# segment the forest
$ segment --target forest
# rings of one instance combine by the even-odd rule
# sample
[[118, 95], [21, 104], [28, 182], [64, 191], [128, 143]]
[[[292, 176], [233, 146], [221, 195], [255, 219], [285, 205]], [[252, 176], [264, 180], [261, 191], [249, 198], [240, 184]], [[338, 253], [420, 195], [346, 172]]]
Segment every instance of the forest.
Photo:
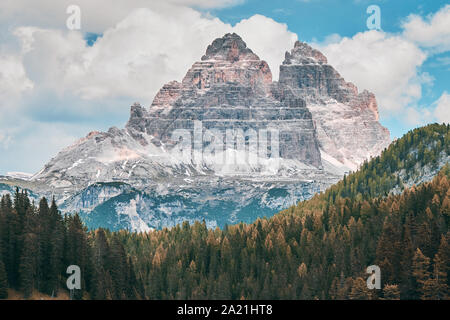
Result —
[[2, 196], [0, 207], [0, 299], [8, 298], [8, 289], [14, 289], [20, 291], [25, 299], [30, 297], [34, 291], [40, 292], [52, 297], [57, 296], [59, 291], [66, 291], [67, 266], [76, 265], [81, 268], [81, 290], [73, 290], [71, 296], [75, 299], [140, 299], [144, 297], [143, 288], [135, 277], [133, 264], [118, 236], [114, 235], [106, 236], [105, 230], [101, 229], [89, 232], [83, 224], [78, 215], [62, 216], [58, 210], [54, 199], [49, 206], [46, 199], [42, 198], [37, 206], [29, 200], [27, 192], [17, 190], [12, 200], [9, 194]]
[[[67, 265], [80, 265], [82, 277], [82, 288], [72, 293], [75, 299], [348, 299], [362, 300], [429, 299], [437, 300], [450, 298], [450, 187], [450, 167], [447, 163], [431, 181], [407, 188], [403, 182], [418, 175], [425, 166], [437, 169], [442, 155], [449, 155], [449, 125], [431, 125], [412, 131], [392, 144], [382, 155], [363, 164], [360, 170], [351, 174], [329, 189], [270, 218], [261, 218], [251, 224], [242, 223], [219, 229], [207, 229], [205, 222], [184, 223], [173, 228], [140, 233], [134, 233], [123, 230], [114, 233], [103, 229], [87, 230], [77, 214], [61, 216], [53, 199], [50, 206], [44, 197], [37, 206], [29, 200], [26, 192], [17, 190], [13, 197], [6, 195], [2, 197], [0, 209], [0, 298], [7, 298], [11, 289], [19, 291], [27, 299], [35, 290], [54, 297], [60, 291], [66, 291]], [[377, 264], [381, 270], [381, 290], [368, 290], [366, 283], [366, 267]]]
[[[449, 299], [450, 241], [449, 223], [450, 215], [449, 171], [448, 167], [431, 182], [410, 189], [399, 195], [363, 200], [341, 198], [327, 205], [324, 210], [292, 208], [269, 219], [259, 219], [255, 223], [230, 226], [224, 229], [208, 230], [204, 224], [198, 222], [191, 226], [187, 223], [173, 228], [141, 235], [124, 232], [118, 232], [129, 253], [136, 258], [136, 267], [145, 284], [146, 296], [151, 299]], [[367, 290], [365, 268], [374, 264], [381, 268], [382, 290]]]

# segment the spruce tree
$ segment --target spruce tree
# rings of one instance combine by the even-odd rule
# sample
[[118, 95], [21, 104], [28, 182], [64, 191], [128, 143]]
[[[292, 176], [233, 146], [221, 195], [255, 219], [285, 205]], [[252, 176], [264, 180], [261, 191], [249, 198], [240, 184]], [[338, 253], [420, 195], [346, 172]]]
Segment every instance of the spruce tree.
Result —
[[8, 298], [8, 286], [6, 270], [3, 262], [0, 259], [0, 299], [4, 299]]
[[430, 264], [430, 259], [423, 254], [421, 250], [417, 247], [413, 260], [413, 266], [412, 264], [413, 271], [413, 275], [416, 281], [417, 285], [417, 289], [418, 297], [423, 297], [424, 293], [424, 288], [425, 284], [430, 278], [430, 274], [429, 270]]

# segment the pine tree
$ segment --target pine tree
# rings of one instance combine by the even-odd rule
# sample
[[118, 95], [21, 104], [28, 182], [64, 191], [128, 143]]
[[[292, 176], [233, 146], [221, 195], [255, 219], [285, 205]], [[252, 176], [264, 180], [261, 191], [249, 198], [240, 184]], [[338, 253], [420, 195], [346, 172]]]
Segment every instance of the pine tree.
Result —
[[113, 236], [111, 246], [109, 263], [107, 267], [111, 275], [113, 282], [113, 293], [114, 291], [113, 299], [122, 299], [125, 293], [126, 289], [126, 276], [128, 272], [126, 255], [124, 249], [117, 236]]
[[418, 247], [413, 258], [413, 266], [412, 264], [413, 271], [413, 275], [418, 285], [417, 291], [420, 298], [424, 295], [424, 288], [425, 284], [430, 278], [430, 274], [429, 270], [430, 264], [430, 259], [423, 254], [421, 250]]
[[27, 233], [24, 238], [24, 246], [19, 268], [19, 272], [21, 288], [25, 298], [29, 297], [32, 293], [34, 288], [36, 287], [38, 264], [39, 263], [37, 255], [38, 249], [38, 244], [37, 237], [31, 233]]
[[89, 273], [89, 258], [88, 256], [90, 251], [88, 245], [86, 230], [78, 214], [76, 214], [67, 218], [67, 230], [65, 239], [64, 262], [64, 266], [75, 265], [80, 266], [81, 274], [81, 290], [75, 290], [74, 295], [74, 299], [82, 299], [85, 290], [89, 290], [89, 283], [86, 283], [86, 277]]
[[445, 270], [445, 263], [440, 258], [437, 254], [434, 259], [433, 277], [426, 280], [423, 284], [423, 294], [421, 298], [425, 300], [437, 300], [448, 299], [448, 294], [447, 277], [447, 273], [443, 270]]
[[399, 286], [402, 298], [407, 299], [412, 299], [414, 295], [415, 291], [413, 278], [411, 274], [414, 252], [413, 245], [411, 237], [411, 226], [409, 216], [405, 223], [403, 239], [402, 253], [401, 262], [401, 281]]
[[3, 262], [0, 259], [0, 299], [4, 299], [8, 298], [8, 286], [6, 270]]
[[441, 240], [441, 242], [437, 253], [437, 257], [441, 263], [440, 262], [439, 270], [446, 275], [447, 281], [447, 285], [450, 289], [450, 232], [446, 232], [448, 233], [446, 235], [442, 235]]
[[49, 212], [49, 228], [48, 232], [50, 233], [49, 253], [48, 270], [49, 272], [46, 276], [46, 292], [54, 296], [58, 293], [59, 286], [61, 273], [63, 271], [63, 254], [64, 232], [64, 227], [62, 217], [60, 213], [57, 208], [56, 203], [54, 198], [53, 198]]

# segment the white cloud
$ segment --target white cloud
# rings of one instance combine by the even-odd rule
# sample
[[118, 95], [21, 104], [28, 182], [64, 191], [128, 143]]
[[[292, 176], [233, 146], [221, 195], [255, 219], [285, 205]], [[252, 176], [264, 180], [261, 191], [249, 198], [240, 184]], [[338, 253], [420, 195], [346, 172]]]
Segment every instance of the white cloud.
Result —
[[172, 80], [181, 80], [192, 64], [200, 59], [208, 45], [216, 38], [228, 32], [237, 32], [260, 57], [268, 62], [274, 74], [274, 78], [278, 77], [279, 65], [284, 57], [284, 52], [292, 47], [297, 38], [295, 34], [288, 31], [286, 25], [278, 23], [271, 19], [258, 15], [242, 21], [233, 28], [216, 18], [206, 18], [198, 11], [188, 8], [178, 8], [178, 14], [167, 15], [163, 12], [146, 9], [139, 9], [134, 11], [115, 26], [106, 30], [101, 38], [91, 47], [87, 47], [80, 32], [55, 30], [27, 27], [18, 28], [15, 33], [22, 43], [24, 64], [29, 75], [34, 83], [38, 83], [40, 88], [47, 88], [60, 93], [71, 92], [85, 99], [96, 99], [129, 96], [148, 105], [162, 85]]
[[[34, 173], [46, 162], [64, 148], [72, 144], [80, 138], [86, 135], [91, 129], [78, 123], [72, 124], [53, 123], [51, 124], [32, 121], [21, 118], [22, 123], [20, 128], [13, 128], [13, 132], [5, 136], [3, 142], [1, 130], [0, 133], [0, 153], [5, 156], [0, 157], [0, 174], [10, 171], [20, 171]], [[32, 126], [33, 130], [26, 130]]]
[[420, 99], [423, 83], [428, 83], [432, 80], [425, 74], [420, 74], [418, 69], [426, 59], [426, 54], [414, 44], [399, 36], [394, 36], [378, 31], [368, 31], [357, 34], [351, 38], [337, 38], [338, 42], [326, 45], [320, 48], [328, 59], [329, 63], [335, 67], [346, 80], [354, 83], [361, 89], [367, 89], [375, 93], [382, 116], [392, 112], [401, 112], [408, 105]]
[[404, 30], [403, 35], [404, 37], [412, 42], [416, 43], [420, 46], [431, 50], [434, 52], [442, 52], [450, 50], [450, 4], [447, 4], [437, 12], [425, 18], [418, 15], [410, 15], [402, 25]]
[[248, 19], [243, 20], [234, 27], [233, 31], [242, 36], [248, 47], [252, 49], [260, 58], [267, 61], [271, 69], [274, 80], [278, 80], [279, 74], [279, 67], [283, 61], [285, 52], [291, 50], [297, 40], [297, 35], [289, 31], [287, 25], [279, 23], [271, 19], [261, 15], [255, 15]]
[[67, 7], [74, 4], [78, 5], [81, 10], [81, 27], [83, 32], [95, 32], [100, 33], [122, 20], [132, 11], [139, 8], [151, 8], [155, 10], [164, 11], [168, 16], [172, 12], [176, 13], [178, 8], [183, 8], [189, 6], [204, 9], [220, 8], [235, 5], [240, 3], [244, 0], [115, 0], [112, 5], [111, 0], [79, 0], [75, 1], [71, 0], [41, 0], [37, 1], [23, 0], [17, 0], [13, 1], [0, 1], [0, 25], [4, 24], [8, 26], [32, 26], [44, 28], [61, 29], [66, 29], [66, 21], [69, 16], [66, 12]]
[[419, 108], [414, 106], [412, 107], [407, 107], [402, 114], [402, 120], [403, 122], [412, 126], [422, 126], [426, 124], [434, 121], [432, 112], [430, 112], [430, 110], [426, 108]]
[[316, 44], [328, 58], [329, 63], [335, 67], [347, 80], [353, 82], [361, 89], [368, 89], [376, 94], [382, 118], [398, 117], [404, 114], [400, 121], [412, 124], [422, 124], [433, 119], [431, 112], [418, 106], [424, 86], [431, 86], [434, 80], [428, 73], [421, 72], [420, 69], [425, 60], [434, 54], [450, 51], [450, 5], [446, 5], [438, 11], [424, 18], [418, 15], [410, 15], [402, 24], [402, 32], [398, 34], [390, 34], [378, 31], [368, 31], [356, 34], [351, 38], [342, 38], [338, 35], [330, 35], [322, 43]]
[[449, 124], [450, 122], [450, 95], [446, 92], [444, 92], [439, 99], [435, 102], [436, 107], [434, 110], [434, 115], [436, 119], [439, 123], [445, 123]]
[[9, 107], [21, 96], [21, 94], [33, 88], [33, 83], [27, 76], [25, 69], [19, 56], [8, 54], [0, 54], [0, 111], [4, 108]]
[[156, 92], [164, 83], [174, 79], [180, 80], [192, 63], [200, 58], [211, 39], [223, 34], [230, 27], [215, 19], [202, 18], [200, 12], [185, 7], [181, 15], [169, 16], [147, 9], [137, 9], [114, 27], [106, 30], [103, 36], [91, 48], [86, 45], [80, 32], [30, 28], [21, 28], [16, 31], [25, 47], [33, 47], [24, 54], [24, 63], [33, 81], [43, 87], [59, 92], [71, 92], [85, 99], [93, 99], [128, 96], [149, 103]]

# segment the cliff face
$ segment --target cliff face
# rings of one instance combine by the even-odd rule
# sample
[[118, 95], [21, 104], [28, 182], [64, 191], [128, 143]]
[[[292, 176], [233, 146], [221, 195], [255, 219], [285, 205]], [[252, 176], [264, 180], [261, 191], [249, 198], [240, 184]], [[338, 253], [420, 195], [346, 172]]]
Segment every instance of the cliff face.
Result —
[[[283, 198], [289, 196], [289, 204], [308, 198], [337, 181], [347, 171], [354, 169], [367, 158], [377, 155], [389, 142], [389, 132], [379, 124], [377, 104], [374, 95], [366, 91], [359, 93], [354, 85], [345, 81], [320, 52], [303, 43], [297, 42], [280, 67], [280, 80], [273, 83], [269, 66], [247, 47], [244, 41], [236, 34], [229, 34], [213, 41], [200, 61], [194, 63], [181, 82], [173, 81], [163, 86], [148, 109], [136, 103], [131, 108], [130, 119], [124, 129], [112, 128], [105, 132], [93, 132], [58, 154], [31, 180], [43, 194], [52, 192], [67, 211], [81, 210], [90, 221], [114, 223], [114, 228], [120, 228], [120, 220], [126, 227], [139, 226], [139, 230], [173, 224], [184, 220], [205, 219], [211, 226], [237, 222], [243, 219], [248, 222], [262, 214], [269, 216], [289, 205]], [[127, 183], [132, 189], [103, 184], [97, 182]], [[194, 148], [187, 153], [178, 152], [185, 142]], [[217, 157], [236, 160], [233, 164], [217, 161]], [[258, 158], [256, 162], [248, 162], [251, 156]], [[188, 135], [173, 135], [180, 130]], [[239, 144], [245, 148], [237, 150]]]
[[174, 146], [170, 136], [177, 129], [194, 130], [194, 121], [201, 121], [203, 130], [214, 129], [223, 133], [224, 149], [228, 148], [225, 135], [227, 129], [242, 129], [243, 133], [252, 130], [258, 133], [262, 130], [275, 129], [279, 131], [279, 149], [281, 158], [296, 160], [318, 168], [321, 166], [321, 158], [311, 114], [302, 98], [294, 97], [290, 92], [278, 99], [271, 94], [272, 78], [269, 66], [250, 50], [237, 34], [227, 34], [223, 38], [215, 40], [208, 48], [201, 61], [195, 63], [186, 75], [181, 83], [173, 82], [165, 85], [156, 96], [149, 110], [135, 107], [127, 127], [137, 138], [144, 132], [153, 137], [153, 143]]
[[324, 157], [332, 157], [354, 170], [366, 159], [379, 154], [390, 142], [389, 131], [378, 122], [378, 108], [374, 94], [365, 90], [359, 93], [357, 88], [352, 83], [346, 82], [334, 68], [328, 64], [326, 57], [305, 43], [297, 42], [293, 50], [286, 54], [285, 60], [280, 68], [280, 74], [279, 87], [291, 89], [297, 97], [304, 99], [316, 125], [319, 142]]

